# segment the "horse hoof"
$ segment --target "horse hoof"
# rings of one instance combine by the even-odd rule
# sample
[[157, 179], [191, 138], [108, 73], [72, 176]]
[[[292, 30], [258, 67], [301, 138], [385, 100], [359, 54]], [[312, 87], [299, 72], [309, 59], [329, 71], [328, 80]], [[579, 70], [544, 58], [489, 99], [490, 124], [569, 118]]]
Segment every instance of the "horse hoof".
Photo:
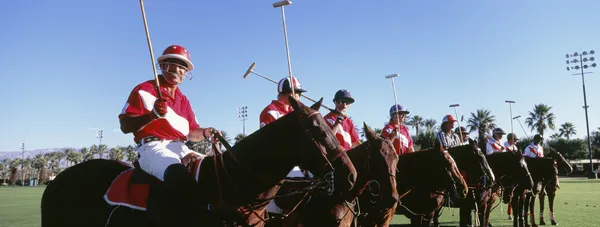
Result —
[[554, 225], [558, 225], [556, 221], [555, 220], [551, 220], [551, 224]]
[[533, 227], [539, 227], [537, 226], [539, 225], [535, 224], [530, 225]]
[[544, 220], [542, 219], [540, 219], [540, 225], [546, 225]]
[[508, 218], [508, 220], [512, 220], [512, 216], [509, 215]]

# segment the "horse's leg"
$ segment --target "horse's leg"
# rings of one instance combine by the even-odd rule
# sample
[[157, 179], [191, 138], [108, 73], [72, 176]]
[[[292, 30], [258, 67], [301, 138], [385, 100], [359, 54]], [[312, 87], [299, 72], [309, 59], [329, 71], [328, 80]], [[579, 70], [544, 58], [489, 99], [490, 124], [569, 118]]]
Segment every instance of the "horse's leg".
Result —
[[556, 194], [556, 190], [555, 188], [548, 191], [547, 190], [548, 195], [549, 209], [550, 213], [551, 223], [553, 225], [557, 225], [557, 223], [555, 219], [554, 206], [554, 202]]
[[545, 225], [545, 222], [543, 217], [544, 211], [545, 197], [546, 193], [545, 191], [546, 185], [542, 185], [542, 189], [539, 194], [539, 213], [540, 225]]
[[535, 215], [534, 211], [535, 205], [535, 201], [537, 196], [536, 194], [532, 194], [530, 201], [528, 205], [529, 205], [529, 211], [531, 226], [533, 227], [537, 227], [537, 225], [535, 219]]
[[520, 210], [519, 205], [520, 196], [513, 194], [513, 196], [509, 204], [513, 207], [512, 217], [513, 221], [513, 227], [518, 227], [518, 222]]
[[489, 195], [487, 204], [485, 210], [485, 222], [482, 222], [481, 225], [482, 227], [486, 227], [491, 225], [490, 222], [490, 216], [495, 199], [494, 195], [490, 190], [490, 195]]
[[523, 219], [524, 225], [525, 227], [529, 227], [530, 226], [529, 223], [530, 205], [532, 198], [531, 192], [526, 194], [523, 206]]
[[521, 194], [518, 202], [519, 216], [518, 215], [519, 221], [519, 227], [524, 227], [525, 225], [525, 223], [524, 223], [526, 219], [524, 217], [524, 212], [526, 212], [525, 203], [526, 205], [526, 196], [525, 192], [521, 192], [523, 193]]
[[441, 209], [439, 209], [435, 211], [434, 212], [432, 219], [433, 217], [433, 226], [439, 226], [439, 219], [438, 221], [439, 214]]

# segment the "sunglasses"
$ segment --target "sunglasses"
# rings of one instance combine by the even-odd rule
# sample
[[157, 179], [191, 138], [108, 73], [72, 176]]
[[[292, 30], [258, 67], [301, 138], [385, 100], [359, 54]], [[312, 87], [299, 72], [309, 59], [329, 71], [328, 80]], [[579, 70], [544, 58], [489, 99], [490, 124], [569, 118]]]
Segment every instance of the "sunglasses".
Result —
[[338, 100], [337, 103], [344, 104], [348, 104], [348, 105], [353, 103], [349, 100]]

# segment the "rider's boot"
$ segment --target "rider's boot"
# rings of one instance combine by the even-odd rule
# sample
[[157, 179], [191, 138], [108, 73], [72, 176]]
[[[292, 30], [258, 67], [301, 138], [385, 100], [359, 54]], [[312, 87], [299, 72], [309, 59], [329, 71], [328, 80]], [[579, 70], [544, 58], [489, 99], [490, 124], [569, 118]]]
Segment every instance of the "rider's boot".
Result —
[[198, 219], [194, 218], [200, 213], [200, 199], [196, 181], [183, 164], [172, 164], [164, 171], [163, 192], [164, 198], [161, 211], [165, 212], [164, 216], [172, 226], [194, 225], [190, 222]]

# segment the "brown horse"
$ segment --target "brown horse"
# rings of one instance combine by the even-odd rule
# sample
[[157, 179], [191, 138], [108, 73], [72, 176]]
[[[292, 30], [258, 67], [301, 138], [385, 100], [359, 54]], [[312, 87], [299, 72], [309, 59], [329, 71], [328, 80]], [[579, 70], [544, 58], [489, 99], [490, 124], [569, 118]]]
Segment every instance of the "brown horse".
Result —
[[[322, 99], [310, 108], [306, 107], [300, 102], [290, 98], [294, 111], [253, 133], [238, 143], [230, 150], [219, 155], [206, 157], [201, 163], [196, 185], [191, 190], [201, 197], [200, 201], [190, 201], [185, 205], [185, 209], [190, 209], [198, 215], [189, 219], [191, 226], [223, 226], [225, 222], [232, 225], [247, 225], [260, 224], [263, 217], [261, 213], [255, 211], [266, 206], [271, 197], [264, 191], [271, 190], [274, 194], [277, 190], [272, 190], [287, 174], [295, 166], [299, 165], [316, 174], [311, 190], [323, 189], [329, 194], [333, 186], [350, 189], [356, 181], [356, 171], [349, 158], [342, 148], [318, 111]], [[158, 207], [148, 212], [121, 206], [110, 206], [103, 198], [114, 179], [132, 166], [117, 161], [97, 159], [75, 165], [62, 172], [45, 189], [41, 203], [41, 212], [42, 226], [168, 226], [170, 223], [161, 223], [160, 212], [166, 212]], [[334, 170], [349, 174], [347, 178], [332, 182], [331, 178], [333, 170], [331, 163], [345, 163]], [[155, 196], [151, 190], [148, 205], [152, 201], [163, 202], [160, 196]], [[156, 181], [151, 187], [161, 183]], [[129, 186], [135, 186], [130, 181]]]
[[397, 178], [398, 192], [400, 196], [399, 203], [395, 213], [402, 214], [411, 219], [411, 226], [429, 226], [431, 222], [436, 210], [440, 209], [440, 201], [430, 200], [438, 195], [448, 195], [450, 199], [457, 200], [466, 196], [468, 192], [468, 186], [460, 173], [454, 160], [451, 155], [447, 151], [440, 148], [440, 144], [437, 142], [435, 148], [408, 153], [400, 156], [397, 167]]
[[[523, 196], [523, 193], [533, 187], [533, 183], [531, 175], [529, 171], [528, 166], [524, 159], [522, 154], [518, 152], [503, 152], [499, 153], [493, 153], [485, 157], [496, 177], [493, 188], [489, 193], [480, 195], [481, 199], [478, 205], [480, 210], [478, 214], [481, 226], [490, 226], [489, 220], [489, 216], [498, 197], [502, 196], [502, 191], [507, 192], [513, 192], [512, 206], [515, 226], [517, 225], [519, 219], [522, 220], [523, 201], [519, 202], [519, 197]], [[506, 198], [503, 200], [507, 203], [512, 200]]]
[[[525, 212], [524, 218], [527, 221], [528, 216], [531, 215], [530, 222], [532, 227], [537, 227], [535, 220], [534, 210], [535, 202], [535, 198], [539, 193], [540, 197], [540, 224], [545, 224], [543, 217], [543, 213], [544, 207], [542, 198], [547, 194], [549, 199], [551, 222], [555, 226], [557, 223], [554, 214], [554, 201], [559, 184], [558, 173], [560, 171], [564, 171], [567, 175], [572, 173], [572, 168], [570, 165], [562, 155], [554, 149], [550, 148], [550, 152], [546, 155], [549, 157], [539, 158], [526, 158], [527, 163], [531, 172], [532, 178], [534, 182], [534, 186], [531, 193], [528, 193], [525, 199], [525, 205], [529, 207], [529, 212]], [[525, 226], [529, 226], [526, 222]]]
[[[476, 208], [478, 208], [476, 204], [479, 204], [482, 198], [481, 195], [491, 193], [491, 186], [495, 180], [494, 174], [480, 148], [477, 147], [477, 142], [469, 138], [469, 144], [450, 148], [448, 150], [449, 154], [454, 158], [459, 169], [465, 178], [470, 190], [466, 198], [455, 201], [450, 200], [442, 205], [449, 207], [460, 208], [460, 226], [467, 226], [471, 221], [471, 211]], [[434, 217], [434, 226], [438, 226], [439, 209]], [[434, 198], [439, 202], [448, 201], [441, 198]], [[485, 207], [478, 207], [481, 209], [485, 209]]]
[[[313, 196], [308, 203], [302, 204], [300, 208], [293, 211], [303, 197], [301, 196], [283, 198], [275, 201], [286, 214], [292, 211], [291, 216], [271, 214], [275, 217], [285, 219], [282, 221], [273, 218], [266, 226], [350, 226], [356, 220], [359, 212], [358, 207], [368, 206], [373, 203], [377, 204], [378, 211], [389, 211], [385, 214], [369, 213], [366, 218], [359, 219], [359, 221], [370, 220], [368, 221], [379, 224], [374, 226], [386, 226], [393, 217], [393, 213], [398, 197], [396, 189], [396, 182], [395, 173], [398, 157], [391, 142], [376, 135], [365, 123], [364, 130], [367, 141], [347, 152], [357, 171], [357, 180], [353, 189], [349, 192], [336, 192], [331, 196]], [[376, 182], [379, 187], [377, 198], [368, 197], [370, 203], [356, 203], [357, 197], [361, 195], [370, 182]], [[282, 187], [291, 188], [303, 187], [306, 183], [297, 180], [285, 183]], [[280, 196], [284, 196], [284, 191], [280, 190]]]

